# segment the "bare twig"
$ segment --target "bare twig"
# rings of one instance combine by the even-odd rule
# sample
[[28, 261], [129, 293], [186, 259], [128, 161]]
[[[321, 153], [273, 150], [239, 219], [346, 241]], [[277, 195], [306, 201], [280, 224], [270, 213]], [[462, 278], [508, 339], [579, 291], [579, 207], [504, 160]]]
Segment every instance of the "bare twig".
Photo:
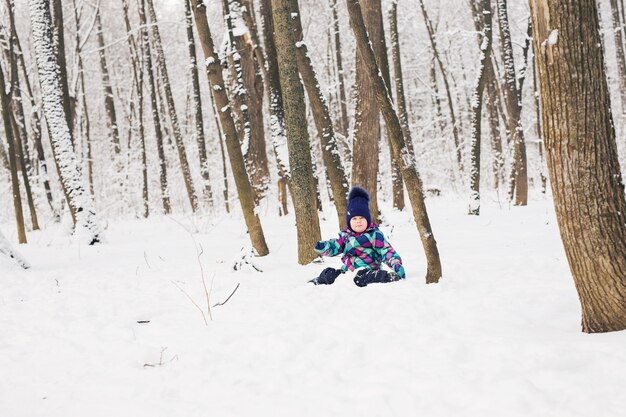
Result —
[[204, 312], [191, 296], [181, 287], [175, 282], [173, 280], [169, 281], [176, 286], [192, 303], [201, 313], [203, 319], [205, 323], [205, 325], [208, 325]]
[[227, 298], [226, 300], [220, 303], [217, 303], [212, 306], [213, 307], [225, 305], [234, 294], [239, 287], [240, 285], [240, 283], [238, 283], [234, 290], [232, 292]]

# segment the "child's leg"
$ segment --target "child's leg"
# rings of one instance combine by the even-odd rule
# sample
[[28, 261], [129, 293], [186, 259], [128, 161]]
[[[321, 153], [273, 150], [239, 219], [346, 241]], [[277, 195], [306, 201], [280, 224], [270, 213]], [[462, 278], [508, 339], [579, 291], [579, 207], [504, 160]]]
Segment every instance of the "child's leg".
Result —
[[324, 269], [318, 277], [313, 279], [309, 281], [316, 285], [323, 284], [328, 285], [333, 284], [336, 278], [342, 273], [342, 269], [336, 269], [329, 267]]
[[399, 277], [395, 274], [391, 274], [386, 271], [382, 270], [372, 270], [360, 269], [357, 273], [354, 279], [355, 284], [360, 287], [363, 287], [369, 284], [374, 283], [384, 283], [391, 282], [399, 280]]

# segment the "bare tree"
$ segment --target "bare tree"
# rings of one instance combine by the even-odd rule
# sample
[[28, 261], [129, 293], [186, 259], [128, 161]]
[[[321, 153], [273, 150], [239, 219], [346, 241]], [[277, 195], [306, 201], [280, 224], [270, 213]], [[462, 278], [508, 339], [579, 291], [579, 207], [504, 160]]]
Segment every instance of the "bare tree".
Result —
[[241, 206], [252, 244], [259, 256], [264, 256], [269, 253], [260, 221], [258, 216], [255, 212], [255, 206], [253, 190], [246, 172], [244, 159], [239, 145], [238, 134], [233, 118], [219, 62], [219, 58], [216, 51], [208, 24], [205, 4], [199, 0], [190, 0], [198, 34], [203, 50], [212, 93], [218, 112], [235, 181]]
[[565, 250], [582, 306], [582, 331], [590, 333], [626, 330], [626, 199], [617, 154], [617, 148], [601, 44], [597, 5], [594, 0], [530, 0], [534, 45], [538, 67], [541, 96], [543, 135], [546, 142], [547, 159], [558, 222]]
[[297, 66], [307, 92], [321, 144], [323, 159], [333, 198], [337, 211], [338, 221], [341, 229], [346, 227], [346, 220], [348, 184], [341, 159], [329, 109], [322, 91], [310, 57], [308, 53], [308, 49], [303, 37], [298, 0], [289, 0], [291, 4], [292, 21], [295, 31]]
[[155, 58], [160, 75], [160, 83], [164, 89], [170, 122], [175, 141], [182, 173], [188, 197], [193, 211], [197, 211], [198, 207], [198, 202], [192, 179], [184, 143], [180, 129], [166, 63], [156, 15], [152, 0], [146, 0], [147, 9], [152, 23], [152, 44], [155, 49]]
[[202, 112], [202, 108], [198, 70], [196, 50], [193, 29], [193, 19], [190, 7], [189, 2], [186, 0], [184, 2], [185, 8], [186, 26], [187, 40], [190, 63], [190, 70], [192, 89], [192, 95], [195, 124], [194, 124], [202, 177], [204, 182], [204, 191], [205, 197], [209, 202], [209, 206], [213, 205], [206, 148], [204, 128], [204, 121]]
[[332, 27], [335, 50], [335, 60], [337, 68], [337, 76], [339, 93], [340, 115], [340, 134], [346, 138], [348, 137], [348, 131], [349, 127], [347, 105], [347, 101], [345, 89], [344, 74], [343, 64], [341, 52], [341, 44], [337, 6], [337, 0], [330, 0], [330, 4], [332, 11]]
[[304, 91], [299, 78], [297, 64], [291, 58], [297, 54], [293, 32], [290, 0], [272, 0], [272, 9], [275, 31], [275, 37], [281, 86], [282, 90], [291, 170], [292, 194], [296, 219], [298, 242], [298, 262], [306, 265], [318, 256], [313, 249], [321, 235], [317, 211], [312, 209], [316, 204], [315, 199], [316, 191], [314, 185], [310, 146], [304, 102]]
[[102, 230], [97, 220], [93, 201], [85, 187], [72, 145], [70, 131], [64, 111], [62, 99], [63, 95], [58, 72], [58, 64], [53, 50], [52, 37], [52, 31], [49, 2], [45, 0], [30, 0], [30, 6], [31, 28], [36, 57], [44, 110], [50, 131], [50, 138], [59, 170], [59, 175], [67, 194], [69, 204], [75, 214], [76, 222], [76, 232], [82, 235], [89, 244], [93, 244], [101, 240]]
[[480, 179], [481, 157], [480, 153], [481, 145], [481, 129], [483, 92], [488, 81], [486, 67], [486, 63], [490, 62], [492, 31], [492, 17], [490, 0], [484, 0], [478, 4], [474, 3], [476, 16], [482, 16], [483, 23], [482, 40], [480, 47], [480, 56], [478, 70], [478, 75], [472, 96], [471, 105], [472, 112], [471, 121], [472, 132], [471, 135], [471, 149], [470, 186], [471, 190], [469, 206], [469, 215], [480, 215]]
[[620, 93], [622, 113], [626, 113], [626, 57], [624, 49], [623, 30], [622, 16], [620, 16], [620, 12], [617, 0], [610, 0], [612, 15], [613, 30], [615, 39], [615, 50], [619, 77], [620, 89]]
[[8, 144], [8, 157], [10, 166], [10, 170], [13, 198], [18, 238], [19, 243], [27, 243], [26, 230], [25, 232], [24, 218], [18, 179], [18, 170], [15, 145], [15, 141], [20, 139], [14, 137], [11, 123], [11, 119], [9, 105], [9, 100], [6, 94], [5, 87], [5, 81], [3, 72], [0, 65], [0, 104], [2, 108], [2, 117]]
[[513, 148], [513, 165], [511, 171], [510, 180], [509, 197], [511, 201], [515, 196], [515, 205], [526, 205], [528, 198], [527, 164], [526, 155], [526, 149], [523, 128], [521, 120], [521, 99], [517, 86], [511, 38], [508, 21], [507, 4], [506, 0], [497, 0], [498, 19], [500, 31], [501, 52], [503, 56], [504, 66], [504, 76], [505, 80], [504, 89], [504, 97], [506, 102], [507, 116], [506, 123], [508, 134], [512, 138]]
[[366, 64], [367, 75], [372, 80], [375, 91], [376, 99], [381, 109], [385, 122], [389, 129], [394, 157], [401, 163], [401, 170], [410, 199], [417, 228], [426, 254], [427, 263], [426, 283], [437, 283], [442, 275], [441, 264], [437, 247], [431, 227], [424, 200], [421, 180], [414, 161], [408, 151], [402, 135], [402, 129], [398, 118], [394, 110], [387, 87], [379, 71], [372, 48], [369, 41], [360, 5], [358, 0], [346, 0], [352, 29], [355, 36], [358, 50], [362, 57], [362, 61]]

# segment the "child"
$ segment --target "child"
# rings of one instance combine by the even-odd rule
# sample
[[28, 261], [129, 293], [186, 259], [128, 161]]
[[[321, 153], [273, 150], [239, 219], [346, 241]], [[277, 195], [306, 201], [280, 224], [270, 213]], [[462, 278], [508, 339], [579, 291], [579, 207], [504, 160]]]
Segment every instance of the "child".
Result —
[[[405, 278], [405, 273], [400, 256], [388, 242], [376, 225], [372, 223], [369, 207], [369, 195], [365, 189], [355, 186], [349, 192], [346, 218], [347, 228], [339, 233], [339, 238], [316, 242], [315, 251], [323, 256], [336, 256], [341, 254], [343, 265], [341, 269], [327, 268], [316, 278], [310, 281], [316, 284], [332, 284], [338, 276], [348, 270], [352, 271], [359, 269], [354, 279], [356, 285], [362, 287], [371, 283], [382, 282], [390, 282]], [[393, 272], [388, 272], [380, 269], [383, 262], [392, 268]]]

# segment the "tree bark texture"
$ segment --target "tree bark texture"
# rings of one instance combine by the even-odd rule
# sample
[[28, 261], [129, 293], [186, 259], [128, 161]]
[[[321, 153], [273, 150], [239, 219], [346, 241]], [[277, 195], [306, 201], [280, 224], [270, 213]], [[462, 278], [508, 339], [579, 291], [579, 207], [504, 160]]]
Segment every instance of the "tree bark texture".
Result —
[[547, 160], [559, 228], [582, 308], [582, 330], [590, 333], [626, 330], [626, 200], [617, 155], [617, 150], [604, 64], [604, 53], [601, 47], [597, 6], [595, 0], [530, 0], [534, 45], [538, 67], [542, 114], [543, 135], [546, 144]]
[[333, 199], [337, 210], [338, 222], [341, 230], [347, 227], [346, 220], [348, 185], [337, 142], [328, 105], [322, 91], [310, 57], [308, 53], [308, 49], [303, 37], [298, 0], [288, 0], [291, 4], [292, 20], [296, 42], [296, 53], [298, 69], [307, 92], [321, 144], [323, 161], [326, 169], [326, 174], [329, 181]]
[[478, 75], [471, 100], [471, 143], [470, 166], [470, 187], [471, 191], [470, 195], [469, 210], [470, 215], [480, 215], [480, 191], [481, 145], [481, 130], [483, 93], [488, 82], [488, 76], [486, 66], [490, 59], [492, 43], [492, 17], [490, 0], [483, 0], [480, 4], [476, 5], [476, 16], [482, 16], [483, 26], [478, 71]]
[[275, 37], [280, 79], [283, 97], [292, 185], [291, 190], [294, 203], [298, 241], [298, 262], [303, 265], [310, 263], [318, 256], [313, 249], [316, 243], [321, 237], [318, 215], [316, 209], [316, 190], [314, 186], [313, 172], [309, 137], [307, 127], [307, 121], [304, 103], [304, 91], [299, 77], [297, 64], [292, 59], [296, 54], [296, 49], [293, 31], [290, 0], [272, 0], [272, 11], [275, 30]]
[[401, 164], [401, 170], [408, 192], [417, 228], [426, 254], [427, 263], [426, 283], [437, 283], [442, 275], [441, 263], [437, 246], [431, 227], [424, 200], [421, 180], [414, 161], [408, 151], [402, 135], [402, 129], [398, 118], [395, 112], [386, 86], [377, 66], [373, 51], [370, 45], [360, 5], [358, 0], [346, 0], [350, 19], [350, 23], [356, 39], [357, 49], [366, 65], [367, 74], [373, 82], [376, 98], [382, 112], [386, 124], [390, 130], [392, 142], [392, 149], [394, 156]]
[[[377, 190], [380, 147], [380, 111], [374, 93], [372, 82], [368, 76], [362, 56], [359, 52], [356, 52], [356, 104], [353, 140], [353, 158], [351, 182], [353, 186], [360, 186], [366, 189], [370, 194], [370, 208], [373, 222], [378, 223], [378, 213]], [[380, 9], [380, 0], [362, 0], [363, 4], [364, 17], [367, 33], [374, 39], [380, 39], [380, 28], [376, 23], [377, 14], [376, 3]], [[380, 52], [380, 43], [374, 46], [375, 52]]]
[[211, 91], [217, 108], [236, 185], [242, 210], [253, 247], [259, 256], [264, 256], [269, 253], [260, 221], [255, 211], [254, 193], [245, 168], [245, 164], [238, 138], [238, 133], [233, 118], [221, 71], [219, 58], [212, 39], [206, 14], [206, 6], [200, 0], [190, 0], [198, 34], [204, 52], [207, 75], [211, 86]]
[[152, 30], [152, 39], [156, 54], [156, 62], [159, 68], [161, 83], [163, 87], [167, 104], [170, 121], [177, 149], [182, 173], [187, 193], [191, 207], [194, 212], [198, 210], [198, 199], [195, 191], [184, 144], [179, 124], [169, 77], [167, 67], [157, 20], [152, 0], [147, 0], [146, 3], [151, 22], [153, 23]]
[[508, 133], [512, 139], [513, 147], [513, 165], [511, 170], [509, 196], [510, 200], [516, 199], [514, 205], [527, 205], [528, 195], [527, 165], [526, 150], [523, 128], [521, 120], [521, 99], [518, 93], [510, 31], [508, 21], [507, 5], [506, 0], [497, 0], [498, 19], [500, 31], [500, 41], [504, 64], [504, 76], [505, 80], [504, 89], [504, 96], [506, 104], [507, 114], [507, 127]]

